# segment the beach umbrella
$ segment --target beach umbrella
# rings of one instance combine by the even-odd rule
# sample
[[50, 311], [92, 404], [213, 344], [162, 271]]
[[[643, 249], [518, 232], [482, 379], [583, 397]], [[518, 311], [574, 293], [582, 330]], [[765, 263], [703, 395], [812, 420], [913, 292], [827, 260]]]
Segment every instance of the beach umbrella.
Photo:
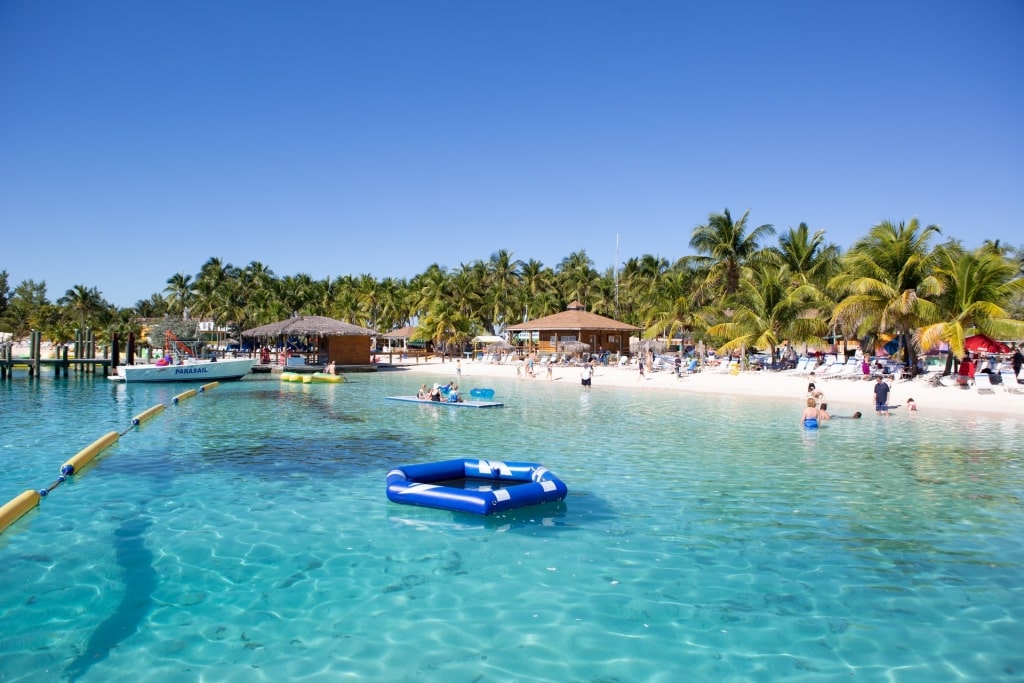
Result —
[[489, 343], [485, 348], [489, 352], [497, 352], [510, 350], [514, 347], [510, 343], [504, 340], [500, 340]]
[[1010, 352], [1010, 348], [1004, 344], [984, 334], [976, 334], [965, 339], [965, 349], [970, 352], [979, 353], [997, 353], [1004, 354]]
[[635, 354], [648, 351], [649, 350], [656, 354], [660, 354], [664, 353], [666, 346], [665, 341], [654, 339], [652, 340], [630, 340], [630, 353]]
[[567, 342], [563, 342], [558, 345], [559, 350], [564, 353], [577, 354], [587, 352], [591, 349], [590, 344], [577, 341], [569, 341]]

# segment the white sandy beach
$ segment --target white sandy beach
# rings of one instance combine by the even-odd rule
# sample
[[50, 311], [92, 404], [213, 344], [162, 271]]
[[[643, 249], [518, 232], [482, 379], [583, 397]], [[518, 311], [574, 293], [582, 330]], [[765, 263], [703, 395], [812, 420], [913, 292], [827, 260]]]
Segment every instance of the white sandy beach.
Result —
[[[807, 397], [808, 376], [767, 371], [731, 373], [709, 370], [678, 378], [670, 371], [659, 371], [641, 380], [636, 367], [597, 366], [593, 380], [593, 392], [608, 387], [637, 391], [667, 391], [792, 399], [795, 413], [800, 413]], [[957, 387], [935, 386], [925, 376], [912, 380], [891, 379], [890, 405], [903, 405], [912, 397], [920, 411], [941, 411], [960, 414], [979, 413], [1012, 417], [1024, 421], [1024, 393], [1009, 393], [997, 385], [990, 394]], [[874, 417], [873, 380], [816, 378], [816, 388], [824, 393], [823, 399], [832, 415], [849, 415], [859, 410], [865, 418]], [[464, 359], [461, 363], [462, 389], [478, 386], [482, 378], [498, 377], [517, 379], [516, 363], [493, 364]], [[456, 380], [456, 361], [442, 362], [435, 358], [426, 362], [402, 361], [395, 356], [394, 367], [424, 375], [424, 383]], [[525, 370], [518, 381], [538, 383], [553, 381], [580, 383], [580, 369], [576, 367], [554, 367], [549, 381], [545, 366], [537, 364], [535, 378], [525, 377]]]

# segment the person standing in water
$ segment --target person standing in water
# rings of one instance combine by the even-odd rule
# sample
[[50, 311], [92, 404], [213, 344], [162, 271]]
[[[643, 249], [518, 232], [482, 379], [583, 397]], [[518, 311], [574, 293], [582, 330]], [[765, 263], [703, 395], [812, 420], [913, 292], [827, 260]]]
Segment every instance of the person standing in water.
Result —
[[879, 374], [876, 378], [876, 383], [874, 387], [875, 403], [876, 414], [881, 415], [889, 416], [888, 407], [888, 402], [890, 390], [889, 386]]
[[589, 361], [584, 363], [581, 372], [581, 384], [586, 390], [590, 390], [592, 382], [593, 369]]
[[808, 397], [806, 400], [806, 406], [801, 416], [800, 424], [806, 429], [817, 429], [819, 425], [819, 412], [814, 398]]

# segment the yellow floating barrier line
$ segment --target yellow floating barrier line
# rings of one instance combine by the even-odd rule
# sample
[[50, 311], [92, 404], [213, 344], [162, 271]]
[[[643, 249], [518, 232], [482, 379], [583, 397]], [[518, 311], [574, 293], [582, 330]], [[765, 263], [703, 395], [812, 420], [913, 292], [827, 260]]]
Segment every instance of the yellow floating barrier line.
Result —
[[63, 464], [60, 471], [62, 475], [70, 475], [74, 474], [103, 450], [118, 440], [121, 436], [116, 432], [109, 432], [79, 452]]
[[178, 404], [180, 400], [183, 400], [195, 396], [197, 392], [195, 389], [191, 389], [178, 395], [173, 398], [173, 403]]
[[149, 419], [155, 415], [163, 411], [166, 407], [162, 404], [157, 404], [133, 418], [132, 423], [135, 427], [136, 426]]
[[218, 381], [214, 381], [206, 384], [201, 387], [199, 391], [204, 392], [210, 389], [217, 387], [220, 383]]
[[41, 497], [39, 492], [34, 490], [27, 490], [7, 503], [0, 507], [0, 534], [22, 516], [37, 505]]

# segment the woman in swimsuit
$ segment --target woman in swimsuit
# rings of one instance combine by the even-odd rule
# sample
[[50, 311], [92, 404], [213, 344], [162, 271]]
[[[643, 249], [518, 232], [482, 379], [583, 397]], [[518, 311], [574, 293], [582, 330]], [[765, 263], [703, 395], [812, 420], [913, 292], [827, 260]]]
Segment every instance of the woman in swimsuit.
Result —
[[816, 402], [814, 398], [807, 398], [806, 407], [801, 417], [801, 425], [806, 429], [817, 429], [819, 412], [816, 406]]

